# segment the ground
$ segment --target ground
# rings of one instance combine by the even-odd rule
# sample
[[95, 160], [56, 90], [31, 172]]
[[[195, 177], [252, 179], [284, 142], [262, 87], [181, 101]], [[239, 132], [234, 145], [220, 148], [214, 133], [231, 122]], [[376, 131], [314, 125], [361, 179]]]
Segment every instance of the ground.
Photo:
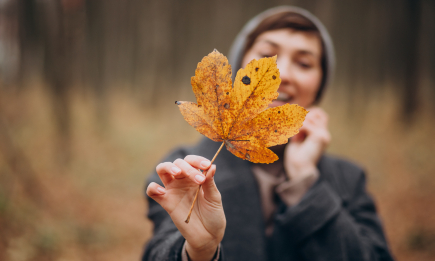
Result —
[[[70, 97], [71, 115], [70, 133], [63, 136], [57, 131], [49, 97], [42, 87], [34, 86], [24, 90], [1, 90], [0, 95], [0, 114], [3, 125], [3, 142], [0, 151], [0, 260], [14, 261], [33, 260], [139, 260], [145, 243], [152, 234], [152, 225], [146, 218], [146, 203], [143, 196], [145, 180], [156, 164], [171, 148], [183, 144], [193, 144], [202, 137], [185, 122], [171, 99], [153, 109], [138, 102], [131, 93], [107, 93], [103, 112], [93, 95], [82, 93], [72, 93]], [[409, 126], [400, 121], [397, 112], [397, 102], [387, 93], [365, 103], [359, 102], [359, 108], [344, 109], [350, 106], [341, 102], [345, 98], [328, 94], [322, 104], [330, 116], [332, 143], [327, 152], [347, 158], [366, 168], [368, 177], [368, 189], [374, 197], [393, 252], [397, 260], [412, 261], [433, 260], [435, 256], [435, 209], [430, 207], [435, 194], [435, 165], [431, 160], [431, 155], [435, 148], [435, 140], [430, 138], [435, 125], [429, 112], [423, 110]]]

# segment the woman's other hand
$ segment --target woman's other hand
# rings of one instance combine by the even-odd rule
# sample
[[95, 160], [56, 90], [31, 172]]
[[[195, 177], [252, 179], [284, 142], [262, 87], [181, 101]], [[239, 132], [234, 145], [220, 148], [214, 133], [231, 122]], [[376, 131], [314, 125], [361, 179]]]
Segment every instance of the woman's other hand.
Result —
[[[202, 157], [193, 155], [187, 155], [184, 160], [178, 159], [173, 162], [166, 162], [159, 164], [156, 168], [157, 173], [164, 184], [164, 188], [156, 183], [150, 183], [147, 189], [147, 195], [153, 199], [163, 207], [168, 213], [176, 226], [186, 240], [186, 249], [191, 260], [212, 260], [217, 248], [223, 237], [226, 225], [226, 220], [222, 204], [221, 195], [217, 188], [213, 178], [216, 170], [216, 165], [211, 165], [210, 161]], [[190, 221], [188, 224], [184, 222], [188, 214], [197, 189], [200, 184], [202, 184], [195, 207], [193, 209]], [[207, 170], [206, 178], [198, 169]]]
[[297, 135], [291, 138], [290, 142], [286, 147], [284, 157], [284, 166], [290, 180], [296, 180], [301, 179], [306, 175], [311, 175], [312, 173], [317, 171], [316, 166], [319, 159], [330, 142], [331, 138], [328, 129], [328, 116], [326, 112], [320, 108], [314, 107], [309, 109], [309, 112], [306, 117], [302, 127]]

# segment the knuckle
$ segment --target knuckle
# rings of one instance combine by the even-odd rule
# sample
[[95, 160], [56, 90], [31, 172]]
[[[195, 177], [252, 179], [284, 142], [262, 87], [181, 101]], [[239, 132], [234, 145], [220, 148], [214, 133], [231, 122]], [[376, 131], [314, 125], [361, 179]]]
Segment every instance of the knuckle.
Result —
[[180, 166], [184, 160], [179, 158], [177, 159], [172, 163], [178, 166]]
[[159, 163], [156, 167], [156, 171], [159, 172], [160, 172], [164, 169], [167, 164], [167, 162], [162, 162], [164, 163]]
[[192, 178], [197, 174], [198, 174], [198, 171], [197, 170], [193, 168], [189, 168], [186, 172], [186, 176], [188, 176]]
[[313, 109], [312, 107], [310, 111], [312, 115], [320, 113], [319, 112], [319, 108], [318, 107], [314, 107]]
[[314, 118], [314, 114], [311, 113], [311, 110], [310, 113], [307, 114], [305, 118], [304, 123], [308, 121], [313, 118]]

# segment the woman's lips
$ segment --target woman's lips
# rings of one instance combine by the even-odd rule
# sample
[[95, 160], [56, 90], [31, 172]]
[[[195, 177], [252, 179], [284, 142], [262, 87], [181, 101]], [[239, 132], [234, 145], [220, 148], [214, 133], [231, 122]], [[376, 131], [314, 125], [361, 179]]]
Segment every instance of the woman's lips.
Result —
[[277, 99], [277, 100], [282, 101], [286, 101], [290, 99], [290, 95], [285, 93], [279, 92], [278, 91], [279, 95]]
[[273, 102], [269, 104], [269, 107], [275, 107], [283, 105], [287, 104], [286, 103], [286, 102], [275, 100], [273, 101], [271, 101]]
[[293, 97], [291, 95], [284, 93], [280, 93], [279, 91], [279, 95], [277, 99], [273, 101], [272, 102], [269, 106], [270, 107], [275, 107], [283, 105], [289, 103], [293, 100]]

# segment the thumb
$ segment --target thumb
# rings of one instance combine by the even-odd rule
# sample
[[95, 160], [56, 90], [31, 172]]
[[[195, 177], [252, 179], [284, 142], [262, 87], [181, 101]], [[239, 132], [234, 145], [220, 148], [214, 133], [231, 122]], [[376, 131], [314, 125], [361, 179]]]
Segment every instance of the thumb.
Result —
[[214, 177], [216, 170], [216, 165], [212, 165], [208, 170], [206, 175], [206, 179], [202, 186], [204, 194], [204, 198], [208, 201], [212, 202], [213, 203], [221, 203], [221, 195], [215, 184]]

